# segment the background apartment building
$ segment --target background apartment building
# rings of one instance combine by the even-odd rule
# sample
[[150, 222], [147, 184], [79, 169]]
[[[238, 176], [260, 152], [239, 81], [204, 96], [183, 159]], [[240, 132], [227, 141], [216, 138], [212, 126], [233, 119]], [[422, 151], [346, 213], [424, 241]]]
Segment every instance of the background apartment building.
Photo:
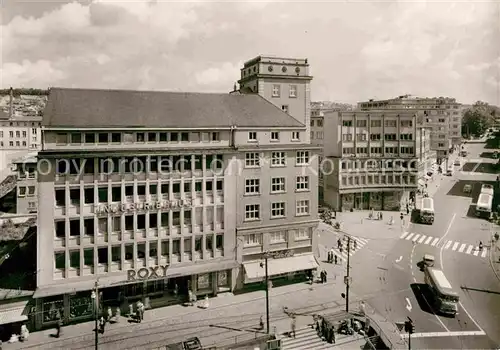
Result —
[[325, 136], [323, 144], [324, 164], [324, 200], [327, 205], [337, 210], [363, 209], [388, 210], [399, 210], [415, 193], [418, 187], [417, 126], [417, 118], [414, 112], [410, 111], [393, 112], [333, 111], [325, 113], [324, 122], [324, 130]]
[[[130, 302], [147, 296], [146, 304], [155, 307], [185, 296], [189, 290], [201, 296], [225, 292], [262, 282], [265, 273], [260, 264], [264, 252], [270, 251], [269, 270], [273, 278], [289, 280], [300, 278], [318, 265], [314, 256], [318, 243], [313, 231], [317, 224], [317, 181], [312, 170], [317, 168], [315, 148], [308, 143], [309, 130], [306, 125], [271, 104], [260, 96], [239, 94], [204, 94], [64, 89], [52, 89], [44, 120], [44, 147], [39, 157], [48, 168], [38, 175], [39, 193], [39, 219], [37, 293], [37, 326], [46, 326], [54, 322], [55, 310], [59, 310], [67, 321], [91, 317], [91, 290], [98, 277], [104, 303], [124, 304], [124, 297]], [[132, 166], [134, 158], [146, 166], [139, 172]], [[136, 116], [141, 116], [142, 127], [130, 127], [138, 124]], [[305, 98], [299, 91], [296, 97]]]
[[396, 98], [385, 100], [371, 100], [358, 103], [358, 108], [364, 111], [373, 110], [409, 109], [416, 113], [419, 117], [418, 122], [426, 126], [431, 127], [431, 148], [437, 152], [438, 163], [441, 164], [444, 160], [446, 168], [449, 154], [453, 151], [454, 148], [462, 143], [461, 125], [462, 123], [462, 114], [459, 103], [454, 98], [444, 97], [421, 98], [409, 95], [404, 95]]

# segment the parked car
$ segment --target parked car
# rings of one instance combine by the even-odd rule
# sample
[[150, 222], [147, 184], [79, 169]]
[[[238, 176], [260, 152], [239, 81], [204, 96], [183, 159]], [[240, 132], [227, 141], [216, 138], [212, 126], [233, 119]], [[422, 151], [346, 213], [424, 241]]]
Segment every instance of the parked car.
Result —
[[454, 162], [455, 167], [456, 166], [460, 166], [461, 164], [461, 163], [460, 159], [456, 159]]

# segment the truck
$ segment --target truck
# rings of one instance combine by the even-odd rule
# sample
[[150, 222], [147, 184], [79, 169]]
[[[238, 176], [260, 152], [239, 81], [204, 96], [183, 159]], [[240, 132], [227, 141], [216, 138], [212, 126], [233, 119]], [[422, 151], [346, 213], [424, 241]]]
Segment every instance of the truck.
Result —
[[493, 198], [493, 196], [487, 193], [481, 193], [479, 196], [476, 206], [476, 216], [481, 217], [490, 218], [492, 210]]
[[428, 224], [432, 225], [434, 221], [435, 215], [433, 198], [427, 197], [423, 197], [425, 198], [422, 198], [417, 207], [418, 213], [418, 221], [421, 223]]

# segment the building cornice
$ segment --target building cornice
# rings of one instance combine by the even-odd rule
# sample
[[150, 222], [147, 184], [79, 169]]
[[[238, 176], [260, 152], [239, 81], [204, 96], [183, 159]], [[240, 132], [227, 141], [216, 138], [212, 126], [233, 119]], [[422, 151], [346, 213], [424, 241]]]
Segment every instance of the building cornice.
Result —
[[43, 128], [44, 131], [59, 131], [57, 132], [65, 131], [70, 132], [87, 131], [104, 132], [121, 131], [125, 132], [136, 131], [145, 131], [143, 132], [152, 131], [184, 131], [188, 130], [197, 131], [212, 131], [216, 130], [221, 131], [227, 131], [231, 130], [231, 127], [193, 127], [173, 128], [151, 127], [136, 127], [132, 126], [127, 128], [125, 127], [108, 127], [110, 128], [102, 127], [83, 127], [76, 128], [67, 126], [53, 127], [48, 126]]
[[274, 79], [295, 80], [300, 80], [311, 81], [313, 78], [313, 76], [296, 76], [282, 75], [266, 74], [262, 74], [258, 73], [241, 79], [237, 81], [240, 84], [259, 79]]

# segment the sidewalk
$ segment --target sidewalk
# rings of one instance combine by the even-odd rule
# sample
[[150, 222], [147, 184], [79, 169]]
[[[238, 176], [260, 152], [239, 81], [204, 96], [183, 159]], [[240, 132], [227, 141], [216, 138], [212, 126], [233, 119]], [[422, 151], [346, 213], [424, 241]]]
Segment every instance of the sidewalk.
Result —
[[[159, 337], [158, 342], [165, 338], [165, 344], [170, 339], [182, 336], [182, 332], [174, 330], [181, 324], [181, 329], [185, 332], [192, 328], [194, 333], [202, 327], [208, 327], [205, 321], [215, 323], [230, 322], [231, 327], [237, 327], [246, 322], [257, 326], [260, 315], [265, 317], [265, 290], [235, 295], [224, 295], [209, 299], [210, 304], [208, 310], [200, 309], [195, 306], [191, 307], [176, 305], [146, 311], [143, 322], [139, 324], [128, 322], [127, 318], [121, 317], [120, 323], [107, 325], [105, 334], [100, 336], [100, 341], [107, 343], [105, 348], [115, 348], [115, 342], [122, 342], [123, 349], [134, 346], [146, 346], [149, 337], [153, 342], [155, 337]], [[286, 329], [290, 323], [283, 311], [284, 306], [290, 308], [321, 307], [331, 305], [335, 306], [344, 305], [345, 301], [339, 296], [344, 290], [342, 265], [336, 265], [321, 263], [320, 269], [325, 269], [328, 273], [328, 282], [324, 284], [313, 284], [301, 283], [270, 289], [270, 301], [271, 327], [276, 326], [279, 330]], [[61, 337], [57, 339], [50, 335], [55, 334], [55, 329], [47, 330], [31, 333], [27, 342], [21, 343], [3, 344], [3, 350], [18, 349], [55, 349], [64, 348], [69, 349], [76, 346], [82, 349], [94, 346], [94, 321], [82, 323], [63, 327]], [[140, 339], [136, 339], [141, 332], [149, 332]], [[211, 342], [217, 342], [213, 335], [207, 335]], [[156, 332], [150, 332], [153, 328], [157, 328]], [[204, 338], [199, 336], [203, 343]], [[285, 321], [279, 321], [285, 317]]]
[[491, 232], [491, 236], [490, 259], [490, 263], [493, 271], [499, 281], [500, 281], [500, 240], [496, 241], [495, 240], [493, 236], [497, 231], [500, 235], [500, 227], [496, 226], [495, 225], [493, 232]]

